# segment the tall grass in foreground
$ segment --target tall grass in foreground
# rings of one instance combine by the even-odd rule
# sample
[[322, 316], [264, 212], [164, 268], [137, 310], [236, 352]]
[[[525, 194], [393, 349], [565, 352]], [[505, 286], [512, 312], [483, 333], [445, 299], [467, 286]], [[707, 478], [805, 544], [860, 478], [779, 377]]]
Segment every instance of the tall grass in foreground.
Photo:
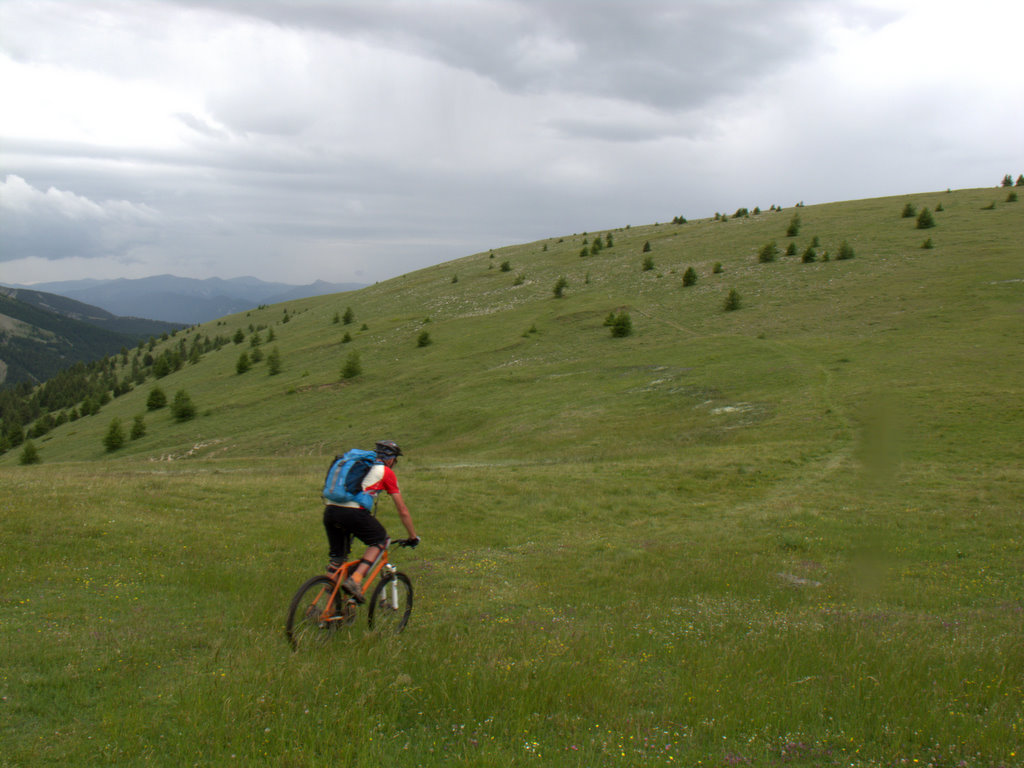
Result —
[[[0, 765], [582, 765], [1023, 765], [1024, 671], [1020, 520], [1012, 505], [1019, 479], [1001, 469], [979, 475], [988, 503], [965, 519], [955, 513], [967, 490], [934, 485], [926, 467], [903, 480], [917, 492], [914, 506], [860, 485], [847, 462], [811, 481], [786, 462], [741, 463], [723, 447], [672, 462], [406, 468], [404, 488], [425, 538], [420, 550], [398, 550], [395, 559], [413, 578], [417, 600], [409, 628], [401, 637], [381, 637], [360, 626], [327, 648], [291, 654], [282, 631], [288, 599], [305, 577], [323, 566], [326, 551], [315, 494], [322, 467], [303, 461], [127, 463], [105, 473], [93, 465], [13, 468], [3, 475]], [[621, 490], [639, 477], [644, 484], [637, 506]]]

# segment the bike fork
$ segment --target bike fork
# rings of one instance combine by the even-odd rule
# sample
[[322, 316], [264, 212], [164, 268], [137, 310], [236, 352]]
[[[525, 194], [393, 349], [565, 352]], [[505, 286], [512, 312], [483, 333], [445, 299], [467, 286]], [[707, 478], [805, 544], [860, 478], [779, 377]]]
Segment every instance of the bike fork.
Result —
[[393, 577], [397, 570], [397, 568], [389, 562], [386, 566], [388, 581], [385, 586], [385, 597], [388, 607], [397, 611], [399, 607], [399, 602], [398, 579]]

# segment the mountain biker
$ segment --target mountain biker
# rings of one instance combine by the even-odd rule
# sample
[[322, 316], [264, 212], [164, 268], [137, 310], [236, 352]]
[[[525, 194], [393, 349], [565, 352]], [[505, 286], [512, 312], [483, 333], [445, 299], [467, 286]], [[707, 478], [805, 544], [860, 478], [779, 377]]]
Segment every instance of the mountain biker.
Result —
[[[343, 562], [347, 554], [350, 536], [354, 535], [367, 545], [367, 549], [355, 570], [340, 586], [360, 604], [366, 601], [361, 587], [364, 577], [388, 543], [387, 531], [370, 510], [354, 502], [327, 502], [324, 512], [323, 520], [330, 549], [328, 571], [336, 570]], [[387, 492], [394, 502], [400, 518], [409, 536], [408, 546], [415, 547], [420, 540], [416, 533], [410, 512], [402, 497], [393, 468], [402, 452], [396, 442], [384, 440], [376, 443], [375, 450], [378, 462], [371, 467], [362, 481], [362, 490], [374, 497], [382, 490]]]

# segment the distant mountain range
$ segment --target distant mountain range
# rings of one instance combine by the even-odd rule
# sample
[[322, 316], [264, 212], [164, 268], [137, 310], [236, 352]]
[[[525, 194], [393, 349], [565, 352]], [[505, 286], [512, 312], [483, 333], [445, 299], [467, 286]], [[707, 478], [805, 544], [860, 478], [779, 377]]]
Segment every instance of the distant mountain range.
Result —
[[55, 294], [103, 309], [116, 316], [144, 318], [187, 325], [198, 324], [267, 304], [274, 304], [310, 297], [356, 290], [366, 285], [357, 283], [331, 283], [320, 281], [304, 286], [265, 282], [253, 277], [227, 279], [213, 278], [202, 280], [163, 275], [138, 279], [86, 280], [51, 282], [15, 288]]
[[186, 325], [133, 317], [120, 317], [99, 308], [61, 296], [29, 289], [0, 286], [0, 386], [22, 382], [37, 383], [49, 379], [61, 370], [79, 362], [90, 362], [135, 346], [138, 342], [151, 336], [159, 337]]

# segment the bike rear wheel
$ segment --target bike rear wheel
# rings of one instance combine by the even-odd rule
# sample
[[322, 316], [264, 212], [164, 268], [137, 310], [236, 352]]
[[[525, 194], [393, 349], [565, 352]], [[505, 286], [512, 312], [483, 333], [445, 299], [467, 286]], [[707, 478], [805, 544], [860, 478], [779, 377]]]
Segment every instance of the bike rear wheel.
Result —
[[368, 617], [370, 629], [386, 633], [398, 633], [404, 629], [409, 619], [413, 603], [413, 591], [409, 578], [400, 572], [384, 576], [376, 586], [368, 603]]
[[315, 576], [302, 585], [291, 601], [286, 626], [286, 634], [293, 650], [297, 650], [300, 645], [305, 647], [326, 644], [339, 629], [351, 623], [355, 610], [343, 592], [339, 592], [331, 604], [331, 597], [334, 590], [335, 582], [327, 576]]

